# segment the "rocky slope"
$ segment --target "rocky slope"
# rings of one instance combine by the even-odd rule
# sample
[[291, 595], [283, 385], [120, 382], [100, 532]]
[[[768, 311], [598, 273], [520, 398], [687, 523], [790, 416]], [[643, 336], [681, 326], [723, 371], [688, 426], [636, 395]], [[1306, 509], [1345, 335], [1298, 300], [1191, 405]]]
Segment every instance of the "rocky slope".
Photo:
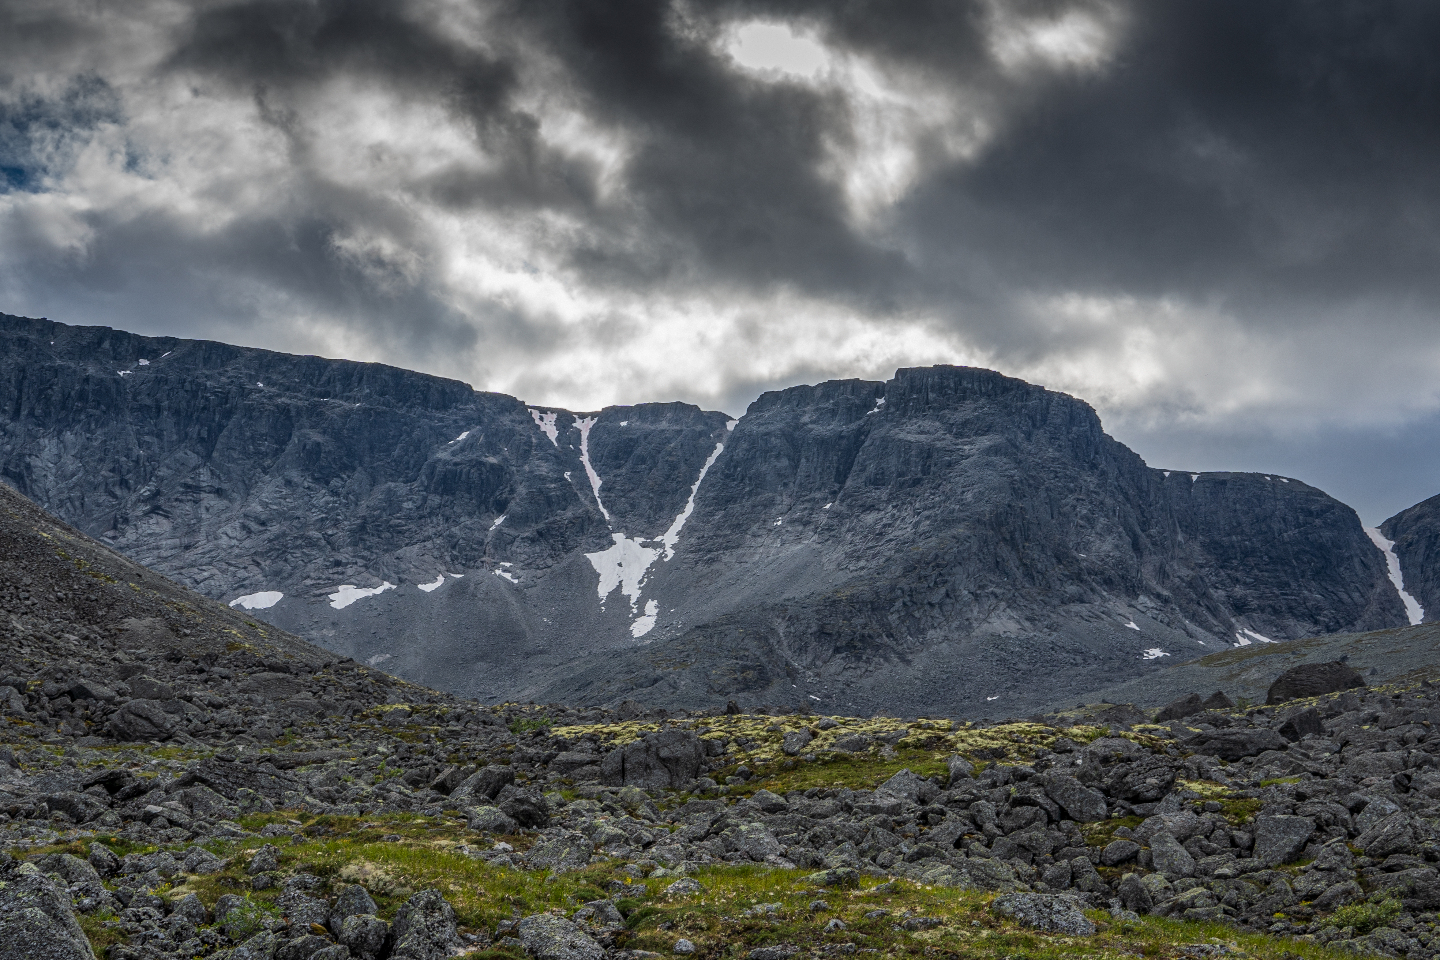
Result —
[[740, 702], [983, 716], [1018, 715], [1054, 698], [1056, 682], [1077, 692], [1225, 646], [1403, 625], [1407, 616], [1377, 549], [1349, 508], [1291, 477], [1158, 471], [1108, 436], [1084, 402], [986, 371], [963, 368], [903, 370], [887, 383], [841, 381], [765, 394], [737, 421], [684, 404], [648, 404], [574, 415], [393, 368], [0, 317], [0, 474], [70, 523], [189, 586], [332, 649], [417, 681], [494, 701], [525, 698], [613, 704], [630, 697], [673, 708]]
[[1385, 521], [1378, 529], [1384, 538], [1393, 542], [1392, 551], [1398, 563], [1397, 577], [1406, 593], [1414, 600], [1411, 607], [1412, 623], [1423, 617], [1428, 623], [1440, 613], [1440, 496], [1436, 496], [1409, 508]]
[[[1361, 690], [1247, 711], [1207, 710], [1158, 726], [1134, 708], [1110, 712], [1109, 728], [1059, 717], [1002, 725], [807, 715], [697, 714], [523, 706], [487, 707], [391, 679], [262, 625], [146, 571], [0, 488], [0, 663], [0, 959], [431, 960], [464, 953], [557, 960], [631, 960], [664, 954], [763, 959], [870, 952], [998, 957], [1060, 948], [1069, 956], [1325, 956], [1359, 953], [1429, 958], [1440, 951], [1436, 692], [1428, 686]], [[1235, 941], [1199, 941], [1174, 919], [1225, 922]]]

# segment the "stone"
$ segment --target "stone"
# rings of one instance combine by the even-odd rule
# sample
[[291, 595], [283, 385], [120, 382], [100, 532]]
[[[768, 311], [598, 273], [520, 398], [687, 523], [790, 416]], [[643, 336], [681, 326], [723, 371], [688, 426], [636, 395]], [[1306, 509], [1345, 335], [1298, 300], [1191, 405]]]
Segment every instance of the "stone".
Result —
[[1408, 852], [1415, 846], [1415, 833], [1408, 815], [1402, 812], [1393, 814], [1381, 820], [1356, 838], [1354, 843], [1363, 850], [1366, 856], [1376, 860], [1381, 860], [1393, 854]]
[[663, 892], [666, 897], [687, 896], [703, 892], [703, 887], [693, 878], [685, 877], [668, 885]]
[[927, 782], [922, 778], [906, 768], [899, 771], [878, 787], [875, 792], [879, 794], [884, 794], [910, 802], [918, 802], [922, 790]]
[[805, 885], [827, 888], [854, 888], [859, 886], [860, 876], [857, 870], [847, 867], [836, 867], [808, 875], [802, 881]]
[[1108, 867], [1114, 867], [1133, 860], [1141, 849], [1140, 845], [1131, 840], [1119, 838], [1106, 845], [1101, 854], [1101, 864]]
[[134, 699], [123, 704], [111, 718], [106, 727], [107, 733], [116, 740], [133, 741], [169, 740], [179, 727], [175, 718], [165, 711], [160, 701], [141, 699]]
[[272, 872], [278, 869], [279, 850], [271, 844], [265, 844], [257, 850], [248, 863], [246, 869], [247, 875], [254, 876], [258, 874]]
[[1185, 718], [1202, 712], [1206, 709], [1202, 699], [1197, 693], [1190, 693], [1162, 707], [1157, 713], [1155, 722], [1162, 723]]
[[1263, 728], [1243, 728], [1203, 732], [1184, 741], [1184, 746], [1194, 752], [1215, 756], [1228, 761], [1235, 761], [1271, 750], [1284, 750], [1289, 743], [1275, 730]]
[[11, 862], [0, 870], [0, 960], [96, 960], [88, 940], [75, 917], [68, 891], [43, 874], [32, 864], [15, 865]]
[[545, 914], [538, 914], [521, 919], [518, 930], [519, 936], [526, 953], [538, 960], [605, 960], [604, 948], [570, 921], [562, 917]]
[[525, 863], [532, 868], [548, 868], [558, 874], [580, 869], [588, 865], [595, 846], [593, 841], [580, 834], [562, 834], [554, 836], [545, 835], [525, 854]]
[[998, 896], [991, 902], [991, 911], [1012, 918], [1022, 925], [1045, 932], [1084, 936], [1094, 935], [1096, 929], [1093, 923], [1083, 915], [1084, 904], [1077, 896], [1061, 894], [1011, 893]]
[[1234, 708], [1235, 704], [1226, 694], [1218, 690], [1204, 701], [1203, 705], [1206, 710], [1229, 710]]
[[1149, 841], [1154, 870], [1169, 877], [1194, 877], [1196, 863], [1191, 855], [1170, 832], [1162, 830], [1154, 834]]
[[428, 889], [414, 894], [397, 910], [392, 927], [393, 945], [391, 960], [443, 960], [459, 950], [462, 944], [458, 934], [456, 917], [453, 909], [438, 890]]
[[1093, 822], [1105, 819], [1107, 815], [1107, 805], [1104, 795], [1098, 791], [1086, 787], [1073, 777], [1059, 774], [1051, 774], [1045, 778], [1043, 785], [1046, 795], [1059, 805], [1070, 819], [1083, 823]]
[[964, 757], [957, 754], [949, 757], [946, 762], [949, 776], [949, 783], [953, 786], [959, 781], [973, 779], [974, 765]]
[[1253, 856], [1270, 867], [1292, 862], [1298, 858], [1315, 829], [1314, 822], [1304, 817], [1283, 815], [1279, 816], [1260, 816], [1256, 822]]
[[338, 934], [345, 920], [353, 916], [378, 914], [378, 907], [365, 888], [358, 884], [346, 884], [339, 889], [330, 907], [327, 925], [332, 932]]
[[518, 825], [515, 820], [495, 806], [486, 805], [473, 808], [467, 814], [467, 828], [476, 832], [485, 832], [499, 834], [514, 834], [518, 829]]
[[305, 934], [282, 943], [276, 951], [274, 956], [275, 960], [309, 960], [321, 951], [330, 946], [330, 941], [323, 937], [312, 934]]
[[760, 789], [750, 798], [764, 813], [771, 814], [782, 813], [789, 809], [788, 800], [766, 789]]
[[543, 798], [535, 794], [522, 792], [518, 792], [501, 800], [498, 808], [521, 827], [535, 829], [543, 828], [549, 824], [550, 818], [548, 807]]
[[1319, 664], [1303, 664], [1284, 671], [1268, 689], [1266, 703], [1272, 705], [1303, 697], [1313, 697], [1366, 686], [1364, 679], [1352, 668], [1340, 661]]
[[782, 739], [782, 752], [787, 756], [797, 756], [803, 753], [812, 741], [813, 737], [809, 731], [803, 729], [785, 733]]
[[1307, 736], [1323, 736], [1325, 732], [1324, 724], [1317, 710], [1312, 707], [1291, 714], [1278, 729], [1278, 732], [1288, 740], [1296, 742]]
[[389, 935], [389, 927], [383, 920], [372, 914], [358, 914], [346, 917], [342, 920], [336, 933], [336, 940], [361, 960], [379, 960]]
[[159, 701], [174, 700], [175, 692], [172, 686], [148, 676], [140, 676], [129, 680], [132, 698]]
[[1124, 875], [1116, 891], [1118, 897], [1125, 909], [1141, 915], [1147, 914], [1153, 909], [1154, 903], [1151, 893], [1142, 881], [1140, 876], [1133, 873], [1129, 873]]
[[648, 735], [639, 741], [614, 748], [601, 762], [601, 778], [603, 783], [613, 786], [633, 786], [648, 790], [680, 789], [694, 782], [704, 768], [705, 750], [700, 738], [693, 733], [681, 730], [663, 730]]
[[454, 800], [489, 801], [495, 799], [503, 788], [514, 783], [514, 773], [510, 767], [502, 765], [488, 765], [464, 780], [451, 791], [449, 795]]

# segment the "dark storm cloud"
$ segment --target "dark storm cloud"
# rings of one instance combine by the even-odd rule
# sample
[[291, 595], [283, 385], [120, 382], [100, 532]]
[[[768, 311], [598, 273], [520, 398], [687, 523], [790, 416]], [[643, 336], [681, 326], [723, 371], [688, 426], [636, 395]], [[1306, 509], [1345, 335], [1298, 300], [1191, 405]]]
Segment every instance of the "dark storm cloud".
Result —
[[[882, 365], [973, 359], [1086, 395], [1140, 445], [1168, 458], [1287, 449], [1253, 440], [1287, 422], [1354, 440], [1366, 423], [1431, 423], [1440, 391], [1425, 384], [1404, 399], [1395, 381], [1440, 372], [1436, 251], [1440, 235], [1440, 9], [1430, 2], [943, 0], [909, 3], [814, 0], [674, 0], [197, 2], [189, 8], [15, 2], [0, 13], [1, 309], [287, 348], [356, 351], [506, 389], [572, 390], [596, 402], [684, 398], [735, 408], [760, 389], [828, 376], [883, 375]], [[732, 56], [738, 24], [785, 23], [830, 59], [818, 74], [749, 69]], [[1313, 463], [1322, 442], [1282, 455]]]

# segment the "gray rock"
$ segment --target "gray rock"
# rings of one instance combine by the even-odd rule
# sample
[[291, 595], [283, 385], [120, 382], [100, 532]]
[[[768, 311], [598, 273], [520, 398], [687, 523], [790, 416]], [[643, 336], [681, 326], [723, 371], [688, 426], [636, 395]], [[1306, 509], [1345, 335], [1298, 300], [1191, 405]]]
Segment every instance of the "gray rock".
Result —
[[1190, 877], [1194, 876], [1196, 866], [1194, 858], [1169, 831], [1159, 831], [1152, 836], [1149, 841], [1154, 870], [1169, 877]]
[[946, 762], [949, 776], [949, 783], [953, 786], [959, 781], [973, 778], [974, 765], [962, 756], [956, 754], [949, 757]]
[[378, 914], [378, 907], [364, 887], [357, 884], [349, 884], [340, 888], [330, 907], [327, 926], [337, 936], [346, 919], [353, 916]]
[[1098, 791], [1087, 788], [1074, 778], [1066, 775], [1052, 774], [1045, 778], [1043, 786], [1046, 794], [1059, 805], [1070, 819], [1084, 823], [1104, 820], [1107, 814], [1107, 807], [1104, 795]]
[[526, 953], [538, 960], [605, 960], [604, 948], [570, 921], [562, 917], [542, 914], [522, 918], [518, 931]]
[[1303, 697], [1312, 697], [1366, 686], [1365, 682], [1354, 669], [1339, 661], [1329, 663], [1313, 664], [1302, 664], [1284, 671], [1267, 691], [1267, 704], [1276, 704]]
[[1380, 796], [1371, 798], [1355, 818], [1355, 825], [1358, 832], [1363, 834], [1388, 817], [1403, 811], [1402, 807], [1389, 797]]
[[814, 738], [808, 730], [803, 729], [787, 732], [782, 739], [782, 752], [787, 756], [797, 756], [803, 753]]
[[876, 789], [876, 794], [884, 794], [902, 799], [911, 802], [917, 802], [926, 783], [924, 779], [906, 768], [899, 771]]
[[392, 929], [394, 946], [391, 955], [392, 960], [444, 960], [461, 947], [454, 910], [438, 890], [428, 889], [414, 894], [397, 910]]
[[1117, 888], [1117, 895], [1125, 909], [1129, 910], [1142, 915], [1147, 914], [1153, 909], [1154, 903], [1150, 890], [1146, 887], [1138, 875], [1131, 873], [1124, 876]]
[[160, 701], [136, 699], [127, 702], [120, 707], [108, 722], [106, 729], [108, 734], [115, 739], [125, 741], [138, 741], [167, 740], [173, 736], [178, 728], [177, 721], [164, 708]]
[[274, 871], [279, 867], [279, 850], [271, 844], [265, 844], [257, 850], [248, 863], [246, 869], [247, 874], [251, 876]]
[[607, 754], [601, 765], [602, 782], [614, 786], [634, 786], [642, 789], [659, 790], [683, 788], [693, 782], [704, 768], [705, 749], [699, 737], [687, 731], [677, 730], [663, 730], [648, 735], [639, 741], [617, 747]]
[[594, 850], [594, 842], [580, 834], [563, 834], [545, 835], [525, 855], [525, 863], [532, 868], [549, 868], [558, 874], [586, 867]]
[[1317, 710], [1312, 707], [1292, 713], [1278, 729], [1279, 733], [1287, 739], [1293, 742], [1301, 740], [1306, 736], [1323, 736], [1325, 732], [1324, 724]]
[[1184, 745], [1196, 753], [1211, 755], [1230, 761], [1235, 761], [1270, 750], [1284, 750], [1289, 742], [1274, 730], [1263, 728], [1241, 728], [1203, 732], [1184, 741]]
[[504, 787], [514, 783], [514, 773], [510, 767], [501, 765], [490, 765], [481, 769], [463, 781], [450, 792], [450, 798], [457, 800], [486, 801], [493, 800]]
[[473, 831], [500, 834], [513, 834], [519, 829], [516, 821], [495, 806], [486, 805], [473, 808], [467, 814], [467, 828]]
[[389, 927], [384, 921], [371, 914], [358, 914], [343, 918], [336, 933], [337, 941], [349, 949], [351, 953], [361, 960], [377, 960], [381, 955], [389, 934]]
[[1190, 693], [1164, 706], [1156, 714], [1156, 723], [1165, 723], [1173, 720], [1182, 719], [1203, 712], [1206, 708], [1203, 699], [1196, 693]]
[[1291, 862], [1298, 858], [1315, 829], [1315, 824], [1308, 818], [1296, 816], [1260, 816], [1256, 822], [1253, 856], [1268, 866], [1275, 866]]
[[162, 701], [172, 700], [175, 696], [174, 687], [148, 676], [140, 676], [131, 679], [129, 683], [132, 697], [139, 699]]
[[275, 950], [275, 960], [309, 960], [328, 947], [332, 946], [329, 940], [323, 937], [308, 933], [284, 942]]
[[750, 798], [764, 812], [768, 814], [775, 814], [783, 812], [789, 809], [788, 800], [766, 789], [761, 789]]
[[0, 871], [0, 949], [0, 960], [95, 960], [93, 952], [73, 912], [69, 893], [39, 872], [33, 864], [11, 865]]
[[1139, 844], [1125, 838], [1118, 838], [1106, 845], [1101, 854], [1101, 862], [1104, 866], [1113, 867], [1133, 860], [1141, 848]]
[[1083, 915], [1084, 903], [1075, 896], [1061, 894], [1057, 895], [1026, 893], [1001, 894], [992, 901], [991, 908], [993, 912], [1013, 919], [1025, 926], [1046, 932], [1085, 936], [1094, 934], [1096, 927]]
[[1413, 849], [1416, 841], [1415, 831], [1408, 815], [1404, 813], [1397, 813], [1384, 818], [1356, 838], [1355, 843], [1362, 848], [1366, 856], [1376, 860], [1381, 860], [1393, 854], [1408, 852]]

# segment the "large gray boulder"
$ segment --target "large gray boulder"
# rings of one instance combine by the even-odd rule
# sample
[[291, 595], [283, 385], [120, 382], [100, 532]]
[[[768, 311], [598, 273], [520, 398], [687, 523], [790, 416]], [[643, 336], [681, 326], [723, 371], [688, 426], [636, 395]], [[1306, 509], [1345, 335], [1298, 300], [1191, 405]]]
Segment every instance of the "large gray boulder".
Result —
[[1254, 857], [1270, 867], [1291, 862], [1298, 858], [1315, 829], [1315, 823], [1306, 817], [1280, 815], [1276, 816], [1261, 816], [1256, 822]]
[[394, 944], [391, 960], [443, 960], [459, 950], [462, 944], [458, 934], [456, 916], [453, 909], [438, 890], [428, 889], [414, 894], [396, 913], [392, 929]]
[[1365, 682], [1358, 672], [1340, 661], [1318, 664], [1303, 664], [1287, 670], [1280, 675], [1268, 690], [1266, 703], [1272, 705], [1298, 698], [1316, 696], [1366, 686]]
[[17, 865], [10, 861], [0, 868], [0, 960], [95, 960], [94, 954], [74, 915], [69, 892], [44, 875], [32, 864]]
[[705, 750], [699, 737], [690, 732], [678, 730], [663, 730], [649, 735], [641, 740], [615, 748], [605, 758], [601, 766], [602, 782], [612, 786], [633, 786], [649, 790], [679, 789], [693, 782], [704, 768]]
[[514, 783], [514, 774], [510, 767], [501, 765], [488, 765], [470, 776], [453, 789], [449, 795], [454, 800], [469, 799], [475, 801], [489, 801], [494, 799], [504, 787]]
[[1288, 741], [1276, 731], [1264, 728], [1243, 729], [1228, 729], [1205, 732], [1184, 741], [1184, 746], [1195, 752], [1219, 757], [1228, 761], [1233, 761], [1260, 754], [1269, 750], [1285, 750], [1288, 746]]
[[1098, 791], [1087, 788], [1074, 778], [1063, 774], [1053, 774], [1046, 777], [1043, 785], [1046, 795], [1063, 809], [1065, 813], [1070, 819], [1080, 822], [1092, 822], [1105, 819], [1107, 815], [1107, 807], [1104, 795]]
[[523, 919], [519, 924], [518, 932], [526, 953], [538, 960], [604, 960], [605, 954], [604, 948], [570, 921], [562, 917], [544, 914], [537, 914]]
[[1072, 895], [1055, 895], [1028, 893], [1010, 893], [996, 897], [991, 906], [993, 912], [1013, 919], [1025, 926], [1046, 932], [1088, 936], [1094, 934], [1096, 929], [1093, 923], [1083, 915], [1084, 904], [1079, 898]]
[[164, 710], [163, 704], [156, 700], [136, 699], [123, 704], [112, 717], [107, 725], [107, 733], [116, 740], [133, 741], [167, 740], [175, 734], [177, 727], [176, 719]]

